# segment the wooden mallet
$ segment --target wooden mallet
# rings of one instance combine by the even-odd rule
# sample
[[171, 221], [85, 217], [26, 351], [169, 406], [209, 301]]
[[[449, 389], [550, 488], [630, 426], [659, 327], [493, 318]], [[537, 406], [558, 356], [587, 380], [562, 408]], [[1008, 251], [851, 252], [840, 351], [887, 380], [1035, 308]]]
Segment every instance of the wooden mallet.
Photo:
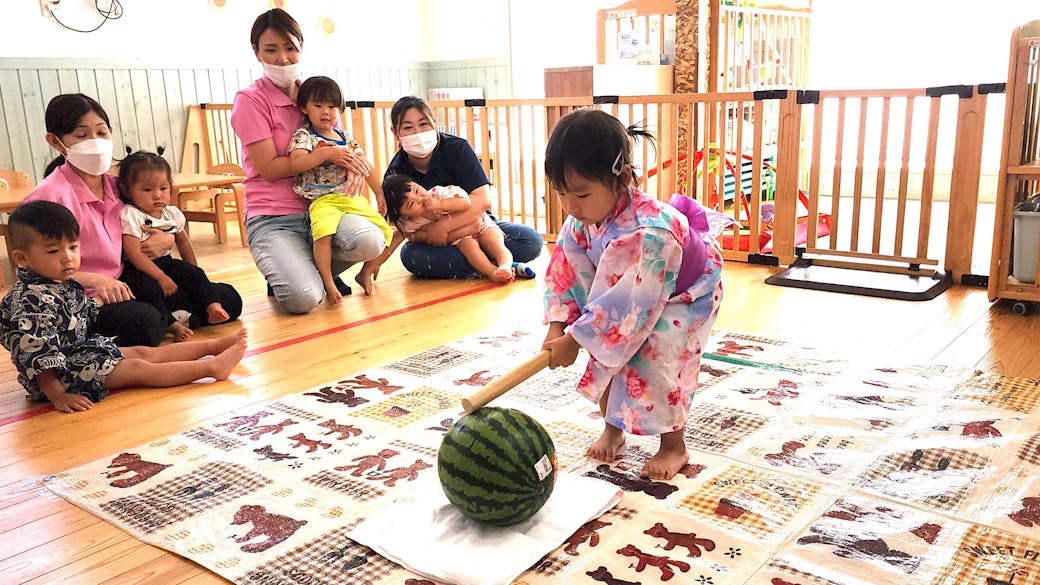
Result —
[[510, 371], [495, 379], [473, 394], [461, 401], [467, 415], [482, 407], [548, 366], [550, 362], [550, 351], [542, 350], [537, 354]]

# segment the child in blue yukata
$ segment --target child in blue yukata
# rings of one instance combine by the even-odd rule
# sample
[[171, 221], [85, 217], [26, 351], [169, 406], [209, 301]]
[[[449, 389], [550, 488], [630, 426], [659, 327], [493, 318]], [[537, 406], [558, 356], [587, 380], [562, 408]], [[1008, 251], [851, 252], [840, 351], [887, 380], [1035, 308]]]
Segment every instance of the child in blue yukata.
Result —
[[[136, 299], [152, 305], [166, 316], [169, 328], [176, 341], [185, 341], [193, 335], [192, 325], [216, 324], [228, 321], [230, 317], [219, 300], [217, 289], [198, 265], [193, 247], [185, 230], [186, 220], [184, 215], [177, 207], [170, 205], [172, 182], [172, 169], [160, 154], [139, 151], [130, 154], [120, 162], [116, 185], [121, 199], [126, 203], [120, 214], [123, 238], [123, 257], [128, 262], [119, 278], [129, 286]], [[141, 243], [151, 236], [150, 228], [173, 234], [180, 258], [176, 258], [168, 251], [162, 256], [152, 259], [143, 253]], [[188, 296], [191, 311], [171, 312], [165, 300], [180, 289]]]
[[[296, 174], [294, 193], [312, 201], [309, 208], [315, 265], [323, 281], [328, 301], [333, 304], [340, 302], [343, 294], [349, 294], [349, 288], [339, 283], [332, 273], [332, 242], [342, 217], [346, 214], [358, 215], [370, 221], [383, 232], [387, 246], [391, 242], [393, 230], [382, 216], [385, 211], [385, 204], [378, 177], [371, 170], [363, 180], [345, 169], [346, 161], [336, 157], [341, 153], [364, 154], [354, 138], [337, 127], [345, 107], [341, 90], [336, 82], [325, 76], [314, 76], [303, 82], [298, 89], [297, 104], [309, 121], [292, 135], [288, 148], [291, 171]], [[355, 279], [367, 295], [371, 294], [379, 263], [371, 260], [364, 263]], [[365, 181], [376, 195], [378, 210], [374, 208], [362, 190]]]
[[17, 263], [17, 281], [0, 303], [0, 343], [7, 349], [18, 372], [18, 381], [26, 390], [29, 400], [50, 401], [56, 410], [68, 413], [87, 410], [107, 395], [111, 389], [132, 386], [167, 387], [185, 384], [204, 378], [226, 379], [244, 354], [246, 346], [245, 330], [208, 341], [187, 342], [154, 347], [117, 347], [111, 338], [94, 334], [91, 328], [97, 317], [100, 301], [85, 295], [83, 286], [74, 279], [80, 266], [79, 225], [69, 210], [58, 204], [43, 200], [22, 204], [10, 216], [8, 226], [13, 258]]
[[[471, 204], [468, 194], [458, 186], [435, 186], [427, 190], [406, 174], [388, 175], [384, 180], [382, 187], [387, 207], [386, 212], [387, 218], [398, 230], [384, 258], [406, 238], [410, 239], [443, 216], [467, 210]], [[471, 266], [493, 282], [510, 283], [517, 276], [533, 278], [533, 271], [518, 263], [514, 263], [512, 254], [504, 244], [504, 233], [487, 214], [481, 214], [477, 220], [476, 234], [456, 237], [449, 233], [448, 241], [460, 251]], [[461, 231], [470, 232], [468, 226]]]
[[706, 210], [684, 195], [672, 197], [683, 211], [638, 191], [632, 165], [632, 138], [650, 136], [645, 131], [625, 128], [617, 119], [600, 110], [582, 109], [561, 118], [546, 147], [545, 172], [567, 215], [549, 262], [544, 299], [544, 319], [549, 328], [542, 348], [550, 351], [550, 367], [571, 365], [582, 347], [591, 355], [586, 370], [578, 384], [577, 392], [598, 403], [605, 422], [603, 434], [587, 449], [588, 457], [612, 463], [625, 444], [625, 433], [660, 436], [660, 448], [645, 464], [640, 474], [651, 479], [671, 479], [689, 460], [683, 436], [690, 402], [697, 387], [700, 358], [722, 299], [722, 260], [716, 249]]

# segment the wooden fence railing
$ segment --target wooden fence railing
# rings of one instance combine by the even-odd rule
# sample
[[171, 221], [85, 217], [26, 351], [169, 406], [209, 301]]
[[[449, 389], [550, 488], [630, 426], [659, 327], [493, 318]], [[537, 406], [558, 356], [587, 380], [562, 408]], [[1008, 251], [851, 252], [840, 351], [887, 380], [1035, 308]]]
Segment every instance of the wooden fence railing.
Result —
[[[579, 107], [598, 107], [616, 116], [625, 124], [642, 124], [658, 138], [656, 147], [640, 143], [636, 152], [645, 191], [665, 200], [678, 191], [729, 214], [740, 223], [722, 238], [726, 259], [787, 265], [802, 253], [817, 256], [816, 263], [925, 275], [941, 266], [958, 278], [971, 272], [987, 94], [1002, 91], [1000, 85], [898, 90], [825, 91], [773, 91], [621, 97], [430, 102], [441, 130], [467, 139], [476, 151], [494, 187], [493, 210], [503, 219], [530, 225], [553, 242], [564, 217], [543, 176], [544, 146], [559, 117]], [[238, 162], [240, 146], [229, 125], [229, 105], [207, 104], [190, 107], [183, 171], [202, 170], [222, 162]], [[392, 102], [349, 102], [342, 125], [356, 136], [377, 169], [384, 168], [398, 148], [388, 124]], [[949, 193], [949, 207], [937, 212], [936, 192]], [[687, 132], [679, 132], [679, 120], [684, 120]]]
[[784, 7], [775, 9], [752, 6], [730, 5], [714, 0], [712, 4], [713, 16], [709, 26], [718, 27], [707, 35], [712, 41], [708, 91], [744, 91], [777, 88], [805, 88], [808, 83], [808, 65], [810, 30], [812, 11], [808, 6], [801, 8]]

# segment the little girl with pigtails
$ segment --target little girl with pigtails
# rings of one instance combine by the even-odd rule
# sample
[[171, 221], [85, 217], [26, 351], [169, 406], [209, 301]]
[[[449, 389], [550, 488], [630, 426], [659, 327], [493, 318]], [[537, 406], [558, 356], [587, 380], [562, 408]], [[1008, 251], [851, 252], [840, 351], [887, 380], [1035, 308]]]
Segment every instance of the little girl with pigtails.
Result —
[[567, 215], [549, 262], [544, 299], [544, 319], [549, 327], [542, 348], [550, 351], [550, 368], [571, 365], [582, 347], [589, 353], [589, 362], [576, 390], [599, 405], [605, 423], [602, 435], [586, 450], [589, 457], [612, 463], [625, 445], [625, 434], [660, 436], [660, 449], [645, 463], [641, 476], [657, 480], [671, 479], [689, 460], [684, 438], [689, 406], [697, 386], [701, 355], [722, 300], [722, 259], [714, 242], [725, 223], [725, 217], [680, 194], [673, 197], [671, 206], [639, 191], [633, 166], [632, 141], [636, 138], [653, 139], [645, 130], [627, 128], [614, 117], [600, 110], [582, 109], [561, 118], [546, 147], [545, 172]]

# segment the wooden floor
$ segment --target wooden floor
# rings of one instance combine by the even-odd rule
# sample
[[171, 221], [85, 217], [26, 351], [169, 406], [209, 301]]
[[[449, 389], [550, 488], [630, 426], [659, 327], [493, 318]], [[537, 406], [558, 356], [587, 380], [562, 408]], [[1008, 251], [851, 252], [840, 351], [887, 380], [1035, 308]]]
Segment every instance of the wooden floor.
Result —
[[[229, 244], [219, 245], [200, 223], [193, 238], [201, 263], [213, 279], [233, 283], [243, 294], [245, 306], [241, 321], [200, 331], [200, 338], [248, 327], [251, 350], [228, 382], [197, 384], [177, 389], [128, 391], [113, 395], [87, 413], [61, 414], [26, 403], [9, 362], [0, 367], [0, 582], [67, 585], [112, 583], [197, 584], [226, 582], [193, 563], [145, 544], [51, 494], [40, 484], [40, 477], [194, 427], [234, 409], [299, 392], [323, 382], [410, 355], [430, 347], [512, 319], [540, 323], [541, 278], [500, 287], [483, 281], [424, 281], [411, 278], [394, 260], [385, 267], [374, 297], [355, 294], [336, 307], [322, 307], [307, 316], [287, 316], [277, 311], [265, 294], [264, 282], [232, 232]], [[724, 272], [725, 298], [716, 327], [782, 338], [817, 347], [872, 354], [893, 351], [909, 359], [966, 365], [1010, 375], [1040, 378], [1040, 316], [1017, 317], [1004, 304], [990, 305], [984, 289], [955, 287], [935, 300], [917, 303], [769, 286], [762, 281], [777, 269], [731, 263]], [[546, 255], [533, 265], [544, 274]]]

